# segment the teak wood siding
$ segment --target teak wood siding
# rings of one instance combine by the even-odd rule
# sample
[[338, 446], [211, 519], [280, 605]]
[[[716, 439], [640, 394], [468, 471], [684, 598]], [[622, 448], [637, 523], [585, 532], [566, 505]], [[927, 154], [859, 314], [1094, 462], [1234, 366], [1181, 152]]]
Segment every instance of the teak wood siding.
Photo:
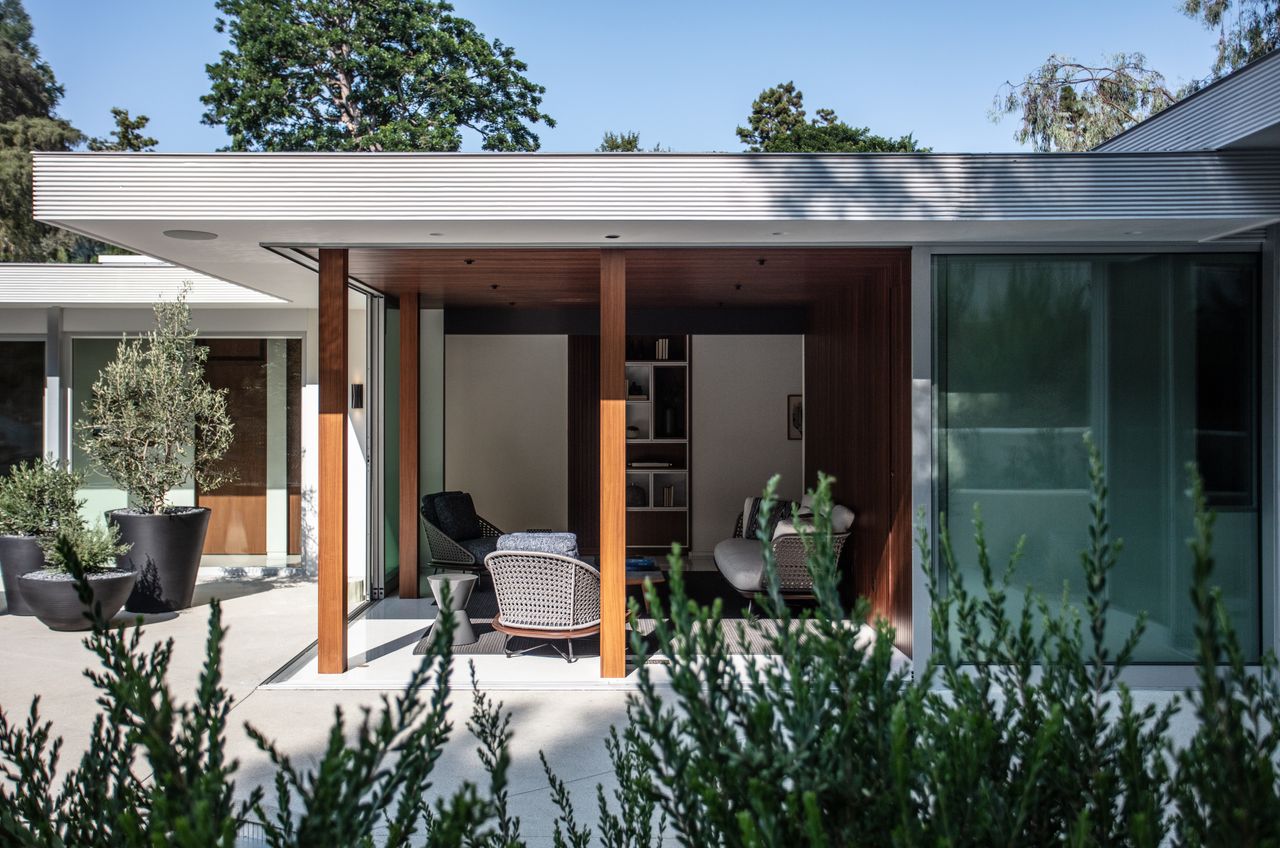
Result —
[[348, 343], [347, 251], [343, 249], [321, 249], [319, 260], [319, 384], [318, 577], [318, 629], [317, 648], [318, 670], [322, 675], [346, 671], [347, 659], [346, 597], [347, 591], [347, 503], [346, 462]]
[[400, 299], [399, 426], [399, 596], [411, 599], [419, 598], [418, 513], [419, 465], [420, 315], [418, 293], [405, 293]]
[[909, 251], [876, 251], [852, 268], [845, 284], [833, 286], [812, 307], [810, 330], [805, 339], [805, 472], [807, 486], [815, 485], [819, 470], [835, 476], [834, 498], [856, 512], [854, 531], [841, 559], [846, 591], [869, 598], [874, 617], [883, 617], [896, 628], [896, 646], [910, 655], [912, 648], [911, 584], [911, 460]]
[[626, 675], [626, 623], [625, 578], [626, 514], [625, 501], [626, 426], [625, 369], [626, 302], [626, 260], [623, 252], [605, 250], [600, 253], [600, 515], [601, 631], [600, 635], [601, 677], [620, 678]]

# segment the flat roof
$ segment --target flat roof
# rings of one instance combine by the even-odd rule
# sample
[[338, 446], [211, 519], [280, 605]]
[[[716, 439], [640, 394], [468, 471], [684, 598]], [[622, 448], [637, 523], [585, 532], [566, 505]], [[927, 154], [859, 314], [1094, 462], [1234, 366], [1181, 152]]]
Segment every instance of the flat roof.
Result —
[[[335, 246], [394, 247], [522, 247], [905, 246], [915, 244], [1199, 244], [1280, 221], [1280, 151], [1144, 154], [763, 154], [223, 153], [209, 154], [109, 153], [34, 153], [36, 219], [303, 304], [314, 305], [315, 273], [281, 255], [291, 248]], [[213, 237], [192, 240], [191, 231]]]
[[198, 306], [258, 306], [287, 304], [284, 299], [193, 271], [147, 256], [103, 255], [95, 263], [0, 263], [0, 305], [33, 307], [56, 306], [126, 307], [152, 304], [161, 299], [173, 299], [185, 285], [190, 285], [188, 303]]

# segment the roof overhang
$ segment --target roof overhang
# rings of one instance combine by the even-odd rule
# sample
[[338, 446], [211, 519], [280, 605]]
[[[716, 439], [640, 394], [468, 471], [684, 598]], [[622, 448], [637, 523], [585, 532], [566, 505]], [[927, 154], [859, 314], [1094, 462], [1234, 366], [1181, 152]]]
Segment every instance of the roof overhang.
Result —
[[[288, 248], [325, 246], [418, 247], [892, 246], [918, 244], [1197, 244], [1280, 221], [1280, 152], [1250, 151], [1176, 154], [194, 154], [35, 153], [35, 212], [37, 219], [309, 306], [314, 304], [315, 272], [287, 258]], [[191, 241], [164, 235], [173, 229], [216, 233], [214, 240]]]
[[60, 306], [105, 308], [142, 306], [174, 298], [186, 288], [188, 304], [203, 307], [252, 307], [287, 305], [286, 300], [149, 257], [108, 255], [100, 257], [98, 263], [0, 263], [0, 305], [14, 307], [37, 307]]

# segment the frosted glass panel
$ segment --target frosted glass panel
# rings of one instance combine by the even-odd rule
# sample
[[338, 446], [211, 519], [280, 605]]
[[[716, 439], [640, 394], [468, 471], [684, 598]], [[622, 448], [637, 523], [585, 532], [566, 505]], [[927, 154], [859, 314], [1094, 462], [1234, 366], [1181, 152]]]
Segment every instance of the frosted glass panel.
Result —
[[1126, 544], [1111, 586], [1117, 641], [1140, 609], [1150, 616], [1149, 631], [1137, 654], [1140, 662], [1188, 662], [1191, 658], [1190, 560], [1184, 542], [1191, 530], [1184, 466], [1197, 462], [1219, 515], [1215, 547], [1218, 583], [1251, 658], [1259, 650], [1258, 353], [1256, 259], [1248, 255], [1170, 255], [941, 257], [935, 260], [939, 508], [948, 521], [961, 563], [960, 577], [972, 585], [977, 579], [969, 517], [980, 503], [994, 554], [1003, 559], [1025, 533], [1027, 541], [1019, 576], [1052, 602], [1059, 602], [1065, 585], [1073, 602], [1081, 596], [1079, 553], [1085, 546], [1088, 496], [1084, 432], [1091, 431], [1104, 455], [1110, 477], [1112, 526]]

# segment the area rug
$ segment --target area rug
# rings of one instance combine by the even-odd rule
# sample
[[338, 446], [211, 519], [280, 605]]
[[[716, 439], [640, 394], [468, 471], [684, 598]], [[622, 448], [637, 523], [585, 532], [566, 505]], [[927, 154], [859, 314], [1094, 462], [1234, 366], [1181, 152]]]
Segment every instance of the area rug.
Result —
[[[694, 573], [686, 574], [686, 587], [689, 598], [708, 605], [717, 597], [721, 598], [724, 610], [720, 628], [730, 654], [767, 654], [769, 640], [776, 631], [776, 624], [769, 620], [748, 620], [745, 614], [746, 601], [735, 593], [727, 594], [725, 585], [719, 573]], [[492, 621], [498, 612], [496, 596], [488, 581], [480, 581], [468, 604], [468, 612], [478, 641], [467, 645], [454, 646], [454, 655], [504, 655], [504, 634], [492, 628]], [[555, 649], [566, 650], [563, 640], [539, 647], [539, 640], [513, 636], [507, 646], [514, 651], [525, 651], [532, 656], [558, 656]], [[662, 662], [658, 642], [654, 635], [655, 621], [642, 615], [632, 629], [645, 639], [646, 662]], [[599, 636], [591, 636], [574, 640], [574, 655], [580, 657], [599, 657]], [[427, 654], [431, 634], [429, 626], [412, 652], [416, 655]], [[667, 600], [665, 587], [659, 587], [664, 604]], [[629, 597], [639, 597], [637, 589], [629, 589]]]

